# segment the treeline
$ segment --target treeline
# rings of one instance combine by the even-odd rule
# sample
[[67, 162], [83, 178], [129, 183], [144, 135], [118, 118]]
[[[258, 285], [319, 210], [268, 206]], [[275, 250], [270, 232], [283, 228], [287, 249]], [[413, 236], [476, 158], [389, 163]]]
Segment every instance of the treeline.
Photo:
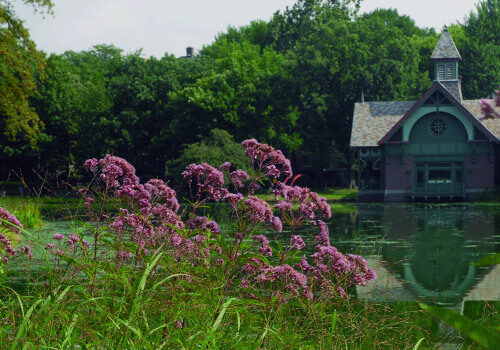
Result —
[[[171, 176], [191, 159], [219, 159], [221, 151], [238, 163], [241, 154], [232, 151], [232, 143], [252, 137], [281, 149], [292, 161], [296, 170], [309, 175], [310, 185], [317, 185], [323, 172], [333, 160], [338, 166], [349, 167], [351, 163], [348, 145], [353, 107], [363, 91], [366, 100], [416, 100], [431, 84], [432, 72], [430, 56], [439, 36], [433, 29], [418, 28], [410, 17], [400, 15], [394, 10], [377, 10], [369, 14], [357, 15], [358, 1], [299, 0], [294, 6], [276, 14], [269, 22], [257, 21], [240, 28], [230, 28], [191, 58], [178, 58], [167, 54], [161, 58], [144, 58], [140, 52], [126, 53], [111, 45], [97, 45], [89, 51], [71, 52], [46, 57], [44, 75], [37, 75], [37, 92], [28, 100], [44, 126], [37, 133], [22, 132], [15, 138], [5, 131], [0, 137], [1, 175], [5, 178], [12, 169], [28, 178], [33, 176], [33, 168], [41, 179], [50, 175], [65, 179], [77, 177], [78, 169], [85, 159], [110, 153], [124, 157], [137, 167], [138, 174], [146, 178]], [[463, 59], [459, 69], [465, 98], [478, 98], [488, 96], [500, 82], [500, 0], [487, 0], [478, 4], [474, 12], [466, 16], [462, 23], [451, 26], [450, 31]], [[6, 118], [2, 118], [2, 129], [7, 130]]]

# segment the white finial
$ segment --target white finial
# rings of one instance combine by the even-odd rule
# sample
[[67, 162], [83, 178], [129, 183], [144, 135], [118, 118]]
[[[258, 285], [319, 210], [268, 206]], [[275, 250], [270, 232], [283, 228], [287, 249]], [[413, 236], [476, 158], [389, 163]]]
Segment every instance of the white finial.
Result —
[[365, 103], [364, 92], [362, 89], [361, 96], [361, 103]]

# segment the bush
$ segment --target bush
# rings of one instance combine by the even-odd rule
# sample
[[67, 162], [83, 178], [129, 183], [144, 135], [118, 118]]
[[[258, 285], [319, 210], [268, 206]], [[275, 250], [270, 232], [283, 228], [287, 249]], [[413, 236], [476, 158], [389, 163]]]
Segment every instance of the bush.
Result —
[[247, 171], [249, 170], [249, 162], [245, 155], [244, 151], [240, 145], [233, 140], [233, 136], [224, 130], [218, 129], [212, 129], [208, 137], [199, 142], [191, 144], [185, 146], [180, 156], [172, 165], [172, 170], [169, 176], [178, 176], [190, 164], [194, 163], [198, 164], [205, 163], [216, 167], [226, 161], [231, 162], [237, 168]]

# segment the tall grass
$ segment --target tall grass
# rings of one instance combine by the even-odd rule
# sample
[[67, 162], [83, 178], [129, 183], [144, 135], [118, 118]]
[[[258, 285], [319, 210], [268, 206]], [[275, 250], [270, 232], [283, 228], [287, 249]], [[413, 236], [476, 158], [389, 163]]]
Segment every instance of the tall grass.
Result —
[[159, 349], [336, 349], [378, 349], [387, 348], [400, 349], [411, 348], [422, 338], [426, 338], [421, 346], [430, 347], [437, 339], [437, 324], [412, 304], [366, 305], [357, 299], [346, 302], [326, 302], [315, 305], [297, 302], [277, 305], [261, 305], [250, 300], [220, 296], [221, 279], [215, 278], [209, 283], [189, 283], [180, 276], [162, 275], [162, 279], [168, 278], [164, 283], [158, 284], [160, 276], [149, 276], [145, 270], [128, 277], [122, 271], [109, 277], [110, 285], [96, 285], [92, 291], [84, 285], [62, 283], [49, 289], [35, 289], [28, 295], [19, 295], [5, 287], [0, 289], [2, 295], [0, 333], [0, 348], [50, 348]]

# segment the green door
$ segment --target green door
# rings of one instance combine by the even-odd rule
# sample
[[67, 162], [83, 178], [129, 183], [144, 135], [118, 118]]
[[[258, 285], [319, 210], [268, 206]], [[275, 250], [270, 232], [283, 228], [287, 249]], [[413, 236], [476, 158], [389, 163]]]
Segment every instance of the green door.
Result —
[[419, 162], [415, 164], [415, 172], [413, 190], [413, 195], [416, 197], [456, 197], [463, 196], [465, 191], [464, 180], [464, 173], [463, 162]]

